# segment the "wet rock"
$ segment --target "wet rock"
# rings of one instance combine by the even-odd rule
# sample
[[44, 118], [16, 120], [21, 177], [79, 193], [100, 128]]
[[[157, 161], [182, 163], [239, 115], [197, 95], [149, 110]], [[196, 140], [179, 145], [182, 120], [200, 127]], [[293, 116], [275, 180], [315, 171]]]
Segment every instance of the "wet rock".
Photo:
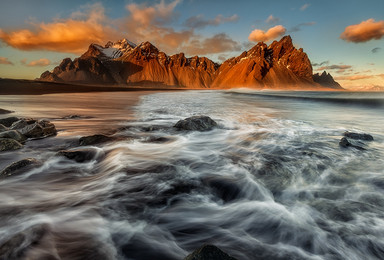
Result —
[[36, 120], [28, 118], [25, 118], [21, 119], [11, 124], [10, 129], [17, 130], [15, 129], [20, 129], [32, 124], [36, 123]]
[[171, 141], [172, 139], [165, 137], [160, 137], [152, 136], [142, 142], [147, 143], [166, 143]]
[[4, 109], [1, 109], [0, 107], [0, 114], [7, 114], [15, 112], [13, 111], [8, 110]]
[[20, 173], [22, 171], [20, 170], [25, 170], [31, 166], [35, 165], [33, 166], [39, 165], [38, 161], [36, 159], [32, 158], [28, 158], [15, 162], [11, 164], [1, 171], [0, 172], [0, 178], [3, 178], [15, 175]]
[[26, 250], [32, 245], [37, 244], [44, 236], [48, 230], [48, 225], [36, 225], [25, 229], [25, 230], [14, 235], [9, 239], [0, 245], [0, 259], [23, 259], [23, 255]]
[[90, 161], [97, 158], [100, 154], [100, 153], [98, 149], [90, 148], [75, 148], [77, 149], [65, 150], [60, 151], [55, 155], [59, 156], [63, 156], [71, 160], [73, 160], [80, 163]]
[[0, 132], [7, 131], [9, 130], [7, 127], [2, 124], [0, 124]]
[[344, 136], [349, 138], [357, 140], [372, 141], [374, 140], [373, 136], [369, 134], [363, 133], [358, 133], [346, 131], [345, 133], [344, 131]]
[[341, 138], [341, 139], [339, 143], [339, 146], [345, 148], [350, 148], [348, 147], [354, 148], [360, 150], [366, 150], [366, 149], [360, 146], [352, 144], [346, 137], [345, 137]]
[[54, 124], [47, 120], [42, 120], [35, 122], [24, 127], [20, 129], [19, 128], [20, 133], [24, 135], [29, 138], [42, 138], [54, 135], [58, 132], [57, 131]]
[[15, 150], [19, 149], [23, 147], [24, 146], [17, 141], [13, 139], [7, 138], [0, 138], [0, 151], [8, 151]]
[[95, 135], [82, 137], [79, 139], [79, 145], [84, 146], [97, 144], [106, 142], [114, 140], [114, 138], [104, 135], [99, 134]]
[[93, 118], [89, 116], [75, 115], [68, 115], [61, 118], [64, 119], [88, 119]]
[[174, 126], [174, 127], [182, 130], [190, 130], [205, 131], [210, 130], [214, 127], [217, 126], [217, 123], [209, 117], [207, 116], [194, 116], [178, 121]]
[[234, 258], [227, 254], [217, 247], [213, 245], [205, 245], [200, 248], [196, 250], [185, 258], [184, 260], [237, 260]]
[[0, 124], [1, 124], [7, 127], [10, 127], [14, 122], [19, 121], [19, 118], [15, 117], [7, 117], [9, 118], [0, 119]]
[[13, 139], [21, 143], [23, 143], [26, 139], [26, 137], [16, 130], [7, 130], [9, 131], [0, 132], [0, 138], [8, 138]]

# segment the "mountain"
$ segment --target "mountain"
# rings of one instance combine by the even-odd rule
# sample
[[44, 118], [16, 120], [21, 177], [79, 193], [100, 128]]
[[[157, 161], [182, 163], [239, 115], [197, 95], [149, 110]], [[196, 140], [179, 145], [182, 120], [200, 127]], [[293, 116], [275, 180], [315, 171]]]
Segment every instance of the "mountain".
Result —
[[317, 73], [313, 75], [313, 81], [323, 86], [328, 87], [334, 89], [343, 89], [340, 85], [340, 84], [336, 82], [330, 74], [325, 71], [324, 70], [322, 74]]
[[240, 56], [229, 59], [220, 65], [205, 57], [194, 56], [188, 58], [182, 53], [169, 56], [162, 52], [149, 42], [144, 42], [137, 45], [125, 39], [115, 42], [109, 42], [104, 46], [91, 44], [86, 52], [78, 58], [73, 60], [66, 58], [51, 72], [45, 71], [38, 80], [45, 81], [102, 84], [113, 84], [154, 86], [196, 88], [221, 88], [244, 87], [267, 88], [295, 88], [299, 87], [312, 88], [321, 88], [323, 81], [314, 81], [311, 64], [305, 52], [294, 47], [290, 36], [285, 36], [279, 41], [275, 41], [269, 46], [262, 42], [257, 44], [248, 51], [243, 52]]

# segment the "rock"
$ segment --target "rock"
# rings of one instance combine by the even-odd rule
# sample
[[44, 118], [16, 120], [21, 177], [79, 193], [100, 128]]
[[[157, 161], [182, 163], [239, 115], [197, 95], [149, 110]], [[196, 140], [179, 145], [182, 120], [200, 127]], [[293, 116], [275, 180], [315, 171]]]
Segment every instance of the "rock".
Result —
[[349, 138], [357, 140], [372, 141], [374, 140], [373, 136], [369, 134], [363, 133], [358, 133], [346, 131], [345, 133], [344, 131], [344, 136]]
[[47, 225], [41, 224], [37, 224], [22, 231], [13, 235], [9, 240], [0, 245], [0, 259], [23, 259], [23, 254], [31, 245], [36, 244], [46, 235], [49, 229]]
[[147, 143], [166, 143], [171, 141], [172, 139], [165, 137], [150, 137], [142, 142]]
[[19, 142], [13, 139], [7, 138], [0, 138], [0, 151], [6, 151], [15, 150], [19, 149], [23, 147], [23, 145], [19, 143]]
[[0, 178], [3, 178], [15, 175], [19, 173], [22, 168], [24, 171], [27, 166], [35, 165], [38, 165], [38, 161], [36, 159], [32, 158], [27, 158], [13, 163], [11, 164], [1, 171], [0, 172]]
[[98, 158], [101, 152], [97, 149], [91, 148], [74, 148], [76, 149], [64, 150], [60, 151], [55, 155], [59, 156], [63, 156], [71, 160], [73, 160], [80, 163], [90, 161]]
[[341, 138], [341, 139], [339, 143], [340, 146], [344, 148], [348, 148], [350, 147], [360, 150], [366, 150], [366, 149], [360, 146], [352, 144], [346, 137], [345, 137]]
[[7, 131], [9, 130], [7, 127], [2, 124], [0, 124], [0, 132]]
[[81, 137], [79, 140], [79, 145], [84, 146], [97, 144], [106, 142], [114, 140], [114, 138], [112, 137], [107, 136], [99, 134], [96, 134], [96, 135]]
[[13, 139], [21, 143], [23, 143], [26, 139], [26, 137], [16, 130], [7, 130], [9, 131], [0, 132], [0, 138], [8, 138]]
[[30, 118], [26, 119], [28, 118], [25, 118], [21, 119], [11, 124], [10, 129], [17, 130], [15, 129], [20, 129], [32, 124], [36, 123], [36, 120]]
[[185, 258], [184, 260], [237, 260], [234, 258], [227, 254], [217, 247], [213, 245], [205, 245], [200, 248], [196, 250]]
[[179, 121], [173, 126], [176, 128], [184, 130], [190, 130], [205, 131], [210, 130], [214, 127], [217, 126], [217, 123], [209, 117], [207, 116], [193, 116]]
[[336, 82], [330, 74], [325, 71], [321, 74], [317, 73], [313, 75], [313, 78], [314, 82], [318, 83], [323, 86], [335, 89], [343, 89], [340, 85], [340, 84]]
[[10, 127], [14, 122], [19, 121], [19, 118], [15, 117], [10, 117], [6, 118], [0, 119], [0, 124], [1, 124], [7, 127]]
[[13, 111], [8, 110], [4, 109], [1, 109], [0, 107], [0, 114], [7, 114], [15, 112]]
[[54, 135], [58, 132], [57, 131], [54, 124], [51, 123], [47, 120], [40, 120], [40, 121], [30, 124], [20, 129], [19, 128], [20, 133], [24, 135], [29, 138], [42, 138]]

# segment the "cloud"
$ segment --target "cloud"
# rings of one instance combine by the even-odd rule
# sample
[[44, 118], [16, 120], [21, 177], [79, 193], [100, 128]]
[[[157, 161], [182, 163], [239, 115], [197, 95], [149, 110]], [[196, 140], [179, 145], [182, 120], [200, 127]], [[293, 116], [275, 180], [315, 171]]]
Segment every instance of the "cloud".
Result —
[[251, 32], [248, 38], [250, 41], [259, 42], [261, 41], [266, 42], [272, 40], [285, 34], [286, 30], [286, 28], [281, 25], [277, 25], [267, 30], [266, 32], [262, 30], [256, 29]]
[[[113, 30], [102, 24], [107, 20], [104, 14], [104, 8], [99, 4], [93, 4], [95, 5], [87, 6], [86, 12], [78, 12], [70, 18], [66, 19], [58, 19], [50, 23], [43, 23], [34, 24], [35, 29], [33, 30], [24, 29], [11, 32], [6, 32], [0, 29], [0, 39], [8, 45], [14, 48], [22, 50], [46, 50], [63, 52], [76, 53], [78, 54], [83, 52], [88, 46], [92, 42], [100, 43], [104, 42], [110, 35]], [[79, 20], [74, 18], [86, 18]]]
[[382, 20], [377, 22], [372, 18], [365, 21], [363, 21], [359, 24], [351, 25], [346, 27], [343, 33], [341, 33], [340, 38], [348, 42], [360, 43], [361, 42], [366, 42], [374, 39], [377, 40], [381, 39], [384, 35], [384, 20]]
[[316, 63], [312, 63], [312, 66], [323, 66], [329, 64], [329, 61], [322, 61], [324, 62]]
[[297, 32], [301, 30], [303, 28], [301, 27], [308, 26], [312, 26], [316, 24], [315, 22], [307, 22], [305, 23], [301, 23], [293, 27], [288, 31], [293, 32]]
[[375, 47], [377, 48], [374, 48], [370, 51], [373, 53], [377, 53], [382, 50], [381, 49], [380, 47]]
[[0, 64], [5, 65], [15, 65], [10, 61], [9, 61], [7, 57], [0, 57]]
[[218, 58], [219, 61], [223, 62], [227, 60], [228, 58], [224, 55], [219, 55]]
[[280, 18], [276, 17], [275, 17], [271, 14], [266, 20], [265, 22], [271, 24], [275, 24], [279, 22], [280, 20]]
[[23, 59], [19, 62], [21, 62], [21, 64], [31, 67], [35, 67], [35, 66], [39, 67], [43, 67], [47, 66], [51, 64], [51, 61], [49, 59], [45, 58], [40, 58], [42, 59], [35, 60], [28, 63], [27, 64], [27, 59]]
[[213, 36], [214, 37], [203, 39], [205, 40], [200, 40], [196, 39], [191, 41], [188, 45], [184, 46], [185, 49], [187, 53], [192, 53], [202, 55], [216, 53], [221, 53], [231, 51], [239, 51], [241, 48], [240, 44], [230, 38], [229, 36], [224, 33], [220, 33]]
[[204, 19], [204, 15], [199, 15], [193, 16], [187, 19], [184, 23], [186, 27], [195, 29], [199, 29], [203, 28], [207, 26], [217, 26], [226, 22], [234, 22], [238, 21], [239, 17], [235, 14], [231, 16], [227, 17], [222, 16], [224, 15], [219, 14], [213, 19]]
[[348, 80], [353, 81], [357, 80], [368, 79], [374, 77], [374, 75], [355, 75], [351, 76], [343, 76], [335, 77], [335, 80]]
[[299, 8], [301, 9], [299, 10], [303, 11], [307, 9], [307, 8], [311, 5], [307, 3], [305, 4]]
[[350, 65], [330, 65], [328, 66], [324, 66], [317, 69], [320, 70], [330, 70], [349, 69], [353, 67]]

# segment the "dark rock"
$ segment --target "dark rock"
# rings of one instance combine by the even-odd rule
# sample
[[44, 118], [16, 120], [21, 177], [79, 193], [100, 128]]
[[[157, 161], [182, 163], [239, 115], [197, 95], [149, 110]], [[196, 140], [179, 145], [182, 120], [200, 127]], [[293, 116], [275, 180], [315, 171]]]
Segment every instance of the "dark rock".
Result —
[[341, 139], [339, 143], [340, 146], [344, 148], [348, 148], [350, 147], [360, 150], [366, 150], [366, 149], [360, 146], [352, 144], [346, 137], [345, 137], [341, 138]]
[[0, 151], [6, 151], [15, 150], [19, 149], [23, 147], [23, 145], [19, 143], [19, 142], [13, 139], [7, 138], [0, 138]]
[[58, 132], [57, 131], [54, 124], [51, 123], [47, 120], [40, 120], [40, 121], [30, 124], [20, 129], [19, 128], [20, 133], [24, 135], [29, 138], [42, 138], [54, 135]]
[[349, 138], [357, 140], [372, 141], [374, 140], [373, 136], [369, 134], [363, 133], [358, 133], [346, 131], [345, 133], [344, 131], [344, 136]]
[[142, 142], [147, 143], [163, 143], [170, 142], [171, 140], [170, 138], [164, 137], [151, 137]]
[[114, 138], [112, 137], [107, 136], [99, 134], [95, 135], [82, 137], [79, 139], [79, 145], [84, 146], [97, 144], [106, 142], [114, 140]]
[[205, 131], [210, 130], [214, 127], [217, 126], [217, 123], [209, 117], [207, 116], [193, 116], [179, 121], [173, 126], [176, 128], [184, 130], [190, 130]]
[[64, 119], [88, 119], [93, 118], [89, 116], [75, 115], [68, 115], [61, 118]]
[[16, 130], [7, 130], [9, 131], [0, 132], [0, 138], [8, 138], [13, 139], [21, 143], [23, 143], [26, 139], [26, 137]]
[[80, 163], [90, 161], [97, 158], [100, 154], [100, 153], [97, 149], [89, 148], [75, 148], [77, 149], [65, 150], [60, 151], [55, 155], [59, 156], [63, 156], [71, 160], [73, 160]]
[[317, 73], [313, 75], [313, 78], [314, 82], [318, 83], [323, 86], [335, 89], [343, 89], [340, 85], [340, 84], [336, 82], [330, 74], [325, 71], [321, 74]]
[[45, 235], [48, 231], [48, 225], [36, 225], [26, 229], [23, 231], [13, 235], [11, 238], [0, 245], [0, 259], [23, 259], [23, 254], [30, 246], [38, 243]]
[[38, 161], [36, 159], [32, 158], [27, 158], [13, 163], [11, 164], [1, 171], [0, 172], [0, 178], [3, 178], [15, 175], [19, 173], [21, 169], [24, 170], [28, 166], [34, 165], [38, 165]]
[[0, 124], [0, 132], [7, 131], [9, 130], [7, 127], [2, 124]]
[[33, 119], [29, 118], [23, 118], [11, 124], [10, 129], [17, 130], [15, 129], [20, 129], [32, 124], [36, 123], [37, 121]]
[[15, 112], [13, 111], [8, 110], [4, 109], [1, 109], [0, 107], [0, 114], [7, 114]]
[[234, 258], [227, 254], [217, 247], [213, 245], [205, 245], [200, 248], [196, 250], [185, 258], [184, 260], [237, 260]]
[[7, 127], [10, 127], [14, 122], [19, 121], [19, 118], [15, 117], [10, 117], [6, 118], [0, 119], [0, 124], [1, 124]]

